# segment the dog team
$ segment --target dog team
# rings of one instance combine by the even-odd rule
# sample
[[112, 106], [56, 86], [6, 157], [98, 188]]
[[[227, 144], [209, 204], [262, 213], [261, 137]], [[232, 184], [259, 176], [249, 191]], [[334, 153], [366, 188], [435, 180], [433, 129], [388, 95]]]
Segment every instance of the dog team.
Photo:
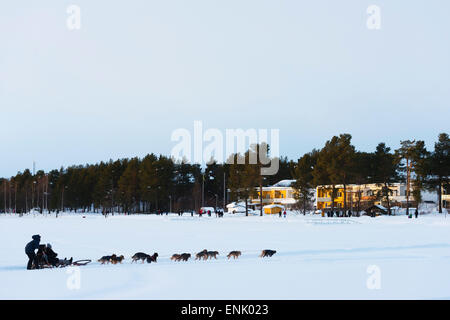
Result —
[[[157, 262], [158, 252], [151, 255], [142, 252], [138, 252], [131, 257], [132, 263], [140, 260], [142, 264], [146, 261], [148, 263]], [[124, 259], [124, 255], [117, 256], [115, 253], [109, 256], [105, 256], [101, 257], [98, 261], [102, 264], [114, 264], [121, 263]], [[195, 260], [207, 260], [212, 258], [217, 259], [218, 251], [209, 251], [205, 249], [195, 254]], [[191, 253], [182, 253], [180, 254], [173, 254], [170, 260], [175, 261], [188, 261], [191, 257]], [[277, 252], [274, 250], [264, 249], [259, 256], [262, 258], [267, 257], [271, 257]], [[227, 256], [228, 259], [232, 258], [237, 259], [242, 254], [241, 251], [231, 251]]]

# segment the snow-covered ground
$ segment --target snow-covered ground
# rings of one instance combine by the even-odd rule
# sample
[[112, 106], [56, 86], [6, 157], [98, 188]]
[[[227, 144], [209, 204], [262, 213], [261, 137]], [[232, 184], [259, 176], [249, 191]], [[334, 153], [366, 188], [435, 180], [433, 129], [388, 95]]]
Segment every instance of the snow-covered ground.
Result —
[[[0, 299], [395, 299], [450, 298], [450, 218], [443, 215], [426, 215], [414, 220], [403, 216], [368, 218], [324, 218], [317, 216], [299, 216], [289, 213], [287, 219], [276, 216], [255, 216], [245, 217], [226, 214], [224, 218], [189, 216], [117, 216], [105, 218], [99, 215], [65, 214], [57, 218], [53, 216], [29, 215], [23, 217], [0, 215]], [[37, 232], [42, 238], [41, 243], [51, 243], [61, 258], [72, 256], [76, 259], [92, 259], [93, 263], [77, 269], [24, 270], [27, 260], [23, 247]], [[173, 253], [189, 252], [193, 254], [204, 249], [220, 251], [219, 260], [203, 261], [174, 262], [169, 259]], [[131, 264], [130, 256], [139, 251], [160, 253], [157, 264]], [[127, 258], [120, 265], [101, 265], [96, 260], [102, 256], [113, 253], [122, 254]], [[261, 249], [273, 249], [278, 251], [272, 258], [258, 258]], [[241, 250], [243, 255], [237, 260], [226, 260], [226, 254], [232, 250]]]

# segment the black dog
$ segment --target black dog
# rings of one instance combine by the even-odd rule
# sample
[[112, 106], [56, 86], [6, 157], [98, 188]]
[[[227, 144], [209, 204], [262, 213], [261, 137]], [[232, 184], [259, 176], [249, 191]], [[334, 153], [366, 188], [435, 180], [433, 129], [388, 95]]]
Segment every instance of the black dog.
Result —
[[154, 253], [152, 256], [148, 255], [147, 260], [148, 263], [154, 262], [155, 264], [157, 261], [158, 253]]
[[265, 249], [267, 250], [263, 250], [260, 256], [261, 257], [272, 257], [276, 252], [277, 251], [273, 250]]

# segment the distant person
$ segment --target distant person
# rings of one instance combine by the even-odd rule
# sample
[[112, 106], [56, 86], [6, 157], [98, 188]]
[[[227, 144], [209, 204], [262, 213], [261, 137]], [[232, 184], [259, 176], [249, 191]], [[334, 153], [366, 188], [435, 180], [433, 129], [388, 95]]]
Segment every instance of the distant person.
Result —
[[419, 213], [417, 208], [416, 207], [415, 214], [415, 218], [418, 218]]
[[286, 210], [284, 210], [283, 215], [285, 219], [286, 217]]
[[279, 217], [282, 217], [282, 212], [280, 211], [279, 213]]
[[191, 213], [191, 217], [195, 216], [194, 215], [194, 211], [192, 209]]
[[27, 266], [27, 270], [31, 270], [31, 269], [33, 262], [34, 262], [36, 270], [37, 269], [39, 269], [39, 264], [38, 266], [35, 250], [39, 249], [40, 239], [41, 239], [40, 235], [33, 235], [32, 238], [33, 240], [28, 243], [25, 248], [25, 252], [29, 259]]
[[349, 208], [348, 213], [348, 217], [352, 217], [352, 212]]

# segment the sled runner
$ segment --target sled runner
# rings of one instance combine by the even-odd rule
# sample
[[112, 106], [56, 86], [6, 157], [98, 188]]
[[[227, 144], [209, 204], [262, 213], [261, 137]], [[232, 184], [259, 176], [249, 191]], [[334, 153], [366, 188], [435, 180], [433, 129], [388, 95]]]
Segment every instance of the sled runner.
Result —
[[82, 266], [86, 265], [92, 261], [93, 260], [87, 259], [83, 260], [78, 260], [73, 262], [72, 265], [78, 266]]
[[[64, 258], [66, 259], [60, 259], [58, 263], [54, 266], [45, 262], [43, 262], [39, 263], [39, 267], [40, 269], [49, 268], [63, 268], [69, 266], [84, 266], [91, 262], [93, 260], [87, 259], [80, 260], [74, 261], [72, 263], [72, 259], [68, 259]], [[35, 269], [35, 265], [33, 263], [32, 269]]]

